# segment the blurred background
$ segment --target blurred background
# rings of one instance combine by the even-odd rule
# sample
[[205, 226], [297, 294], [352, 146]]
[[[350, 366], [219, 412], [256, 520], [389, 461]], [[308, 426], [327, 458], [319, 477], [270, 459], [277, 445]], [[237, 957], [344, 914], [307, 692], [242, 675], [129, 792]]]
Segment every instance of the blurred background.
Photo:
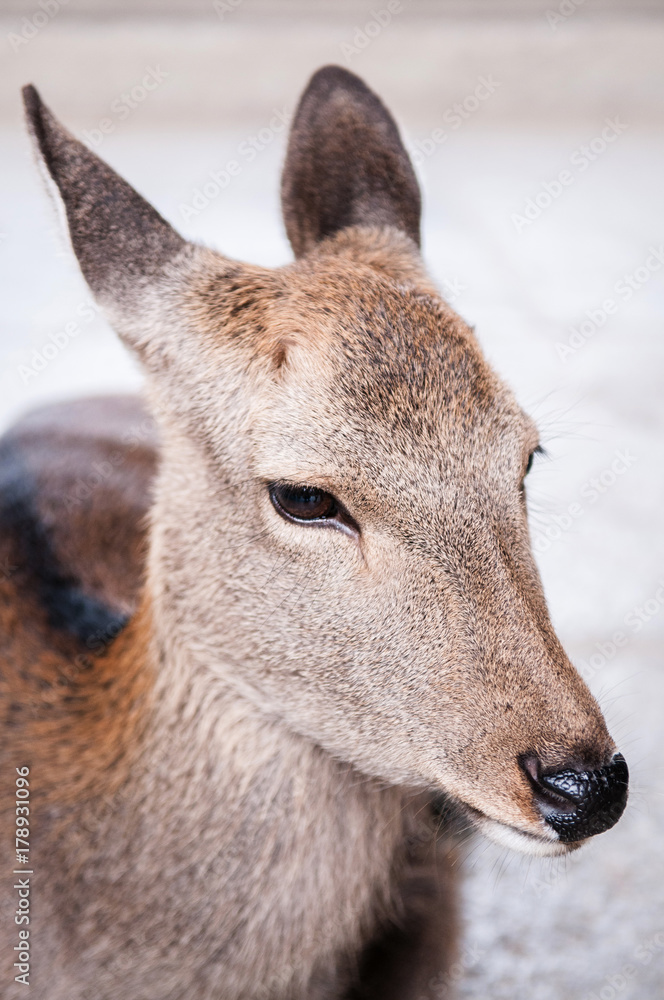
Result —
[[156, 205], [183, 234], [253, 263], [277, 266], [290, 258], [277, 203], [286, 124], [309, 74], [324, 63], [339, 62], [365, 78], [396, 115], [413, 156], [424, 192], [424, 254], [445, 296], [474, 327], [488, 357], [539, 422], [546, 451], [529, 478], [533, 539], [555, 625], [576, 664], [597, 694], [633, 775], [630, 805], [619, 826], [564, 862], [519, 858], [479, 841], [465, 851], [464, 935], [459, 963], [423, 1000], [447, 997], [523, 1000], [660, 1000], [664, 993], [664, 664], [664, 540], [660, 513], [664, 482], [664, 4], [658, 0], [376, 0], [367, 3], [342, 0], [2, 0], [0, 7], [0, 133], [3, 179], [0, 191], [0, 430], [34, 404], [84, 394], [140, 388], [140, 373], [94, 308], [68, 247], [56, 206], [50, 201], [32, 157], [21, 119], [19, 87], [32, 81], [61, 119]]

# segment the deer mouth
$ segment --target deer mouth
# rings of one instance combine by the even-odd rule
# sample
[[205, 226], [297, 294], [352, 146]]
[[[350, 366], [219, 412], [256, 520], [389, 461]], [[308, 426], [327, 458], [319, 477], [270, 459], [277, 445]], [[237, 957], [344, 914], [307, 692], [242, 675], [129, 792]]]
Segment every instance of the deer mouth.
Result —
[[493, 841], [521, 852], [533, 855], [550, 856], [568, 853], [582, 845], [588, 838], [611, 829], [624, 813], [628, 798], [629, 773], [626, 761], [621, 753], [615, 751], [609, 760], [600, 766], [589, 769], [571, 763], [562, 768], [545, 768], [535, 754], [524, 755], [519, 762], [530, 786], [535, 814], [539, 813], [540, 824], [536, 830], [523, 828], [497, 819], [460, 800], [455, 801], [467, 821]]
[[567, 854], [581, 846], [584, 841], [572, 842], [562, 842], [554, 831], [546, 827], [536, 833], [493, 818], [462, 801], [444, 795], [435, 801], [434, 808], [437, 813], [445, 818], [446, 822], [459, 832], [467, 832], [469, 827], [481, 833], [493, 842], [522, 854], [544, 857], [561, 856]]
[[474, 824], [478, 830], [495, 843], [523, 854], [544, 857], [559, 856], [567, 854], [581, 846], [583, 841], [568, 843], [560, 841], [557, 835], [552, 831], [543, 830], [541, 834], [528, 831], [492, 818], [473, 810], [476, 814]]

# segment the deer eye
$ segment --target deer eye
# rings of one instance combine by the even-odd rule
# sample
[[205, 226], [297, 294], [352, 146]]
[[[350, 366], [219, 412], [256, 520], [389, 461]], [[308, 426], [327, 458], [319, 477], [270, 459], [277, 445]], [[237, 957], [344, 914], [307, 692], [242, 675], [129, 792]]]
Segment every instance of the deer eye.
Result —
[[545, 450], [542, 446], [538, 444], [530, 453], [524, 474], [524, 478], [531, 470], [533, 465], [534, 459], [536, 455], [541, 455], [546, 457], [547, 454]]
[[529, 455], [528, 459], [519, 488], [522, 495], [525, 495], [525, 478], [531, 470], [533, 465], [535, 454], [545, 454], [544, 449], [539, 445], [533, 449]]
[[283, 483], [272, 483], [269, 488], [271, 501], [277, 512], [288, 519], [303, 522], [324, 521], [336, 519], [340, 512], [340, 506], [333, 495], [316, 487]]

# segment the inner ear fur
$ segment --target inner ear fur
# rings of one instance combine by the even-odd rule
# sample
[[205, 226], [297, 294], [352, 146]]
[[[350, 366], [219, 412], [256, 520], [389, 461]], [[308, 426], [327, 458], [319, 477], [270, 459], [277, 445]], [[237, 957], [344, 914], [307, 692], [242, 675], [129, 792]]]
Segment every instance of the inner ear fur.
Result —
[[22, 90], [28, 126], [44, 164], [59, 190], [66, 212], [72, 245], [84, 276], [94, 294], [105, 299], [115, 300], [137, 285], [141, 286], [154, 280], [168, 262], [185, 246], [185, 242], [151, 205], [105, 163], [65, 129], [42, 101], [36, 89], [31, 84]]
[[306, 254], [322, 239], [350, 226], [376, 227], [391, 226], [403, 232], [419, 247], [420, 240], [421, 197], [415, 174], [393, 118], [378, 97], [355, 75], [340, 67], [327, 66], [315, 73], [304, 92], [294, 117], [282, 179], [282, 209], [288, 237], [296, 257]]

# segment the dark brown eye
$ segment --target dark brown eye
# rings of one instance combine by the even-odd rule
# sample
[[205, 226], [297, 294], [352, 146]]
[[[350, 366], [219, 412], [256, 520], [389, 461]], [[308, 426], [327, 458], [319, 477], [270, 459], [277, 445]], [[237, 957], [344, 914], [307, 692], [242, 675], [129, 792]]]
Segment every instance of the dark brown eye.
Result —
[[524, 474], [524, 478], [531, 470], [533, 465], [534, 459], [536, 455], [541, 455], [546, 456], [546, 452], [541, 445], [537, 445], [531, 452], [529, 456]]
[[306, 522], [330, 520], [336, 518], [340, 511], [340, 507], [334, 496], [315, 487], [303, 485], [295, 485], [284, 483], [275, 483], [270, 486], [270, 497], [275, 508], [278, 512], [289, 519]]
[[543, 448], [539, 445], [530, 453], [519, 489], [523, 497], [525, 497], [525, 478], [531, 470], [533, 465], [535, 455], [540, 454], [545, 454]]

